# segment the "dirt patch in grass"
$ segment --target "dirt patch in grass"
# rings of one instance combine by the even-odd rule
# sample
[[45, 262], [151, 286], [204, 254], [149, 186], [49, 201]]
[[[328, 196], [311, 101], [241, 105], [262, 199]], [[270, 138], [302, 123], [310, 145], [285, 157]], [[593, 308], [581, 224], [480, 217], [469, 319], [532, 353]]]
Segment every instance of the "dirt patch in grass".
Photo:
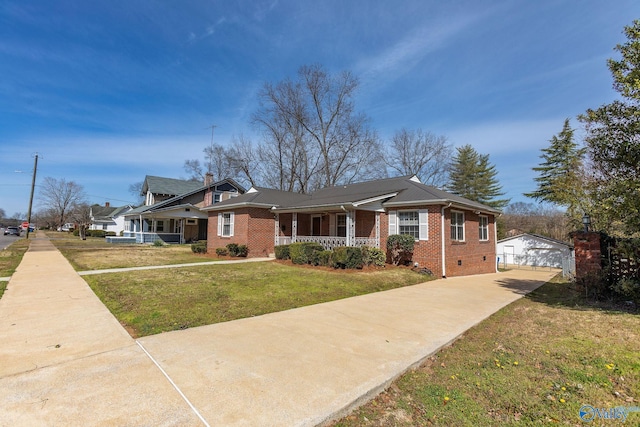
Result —
[[170, 269], [138, 271], [85, 276], [86, 281], [105, 304], [134, 337], [249, 317], [415, 284], [426, 281], [426, 277], [406, 269], [382, 269], [378, 271], [326, 271], [310, 268], [294, 267], [272, 262], [260, 262], [247, 264], [198, 266]]
[[[599, 408], [640, 406], [640, 315], [576, 303], [582, 300], [574, 293], [569, 284], [557, 280], [543, 286], [528, 296], [508, 306], [466, 333], [456, 342], [436, 354], [420, 367], [403, 375], [379, 396], [332, 426], [472, 426], [585, 425], [579, 417], [580, 406], [587, 404]], [[627, 425], [640, 425], [640, 413], [629, 413]]]

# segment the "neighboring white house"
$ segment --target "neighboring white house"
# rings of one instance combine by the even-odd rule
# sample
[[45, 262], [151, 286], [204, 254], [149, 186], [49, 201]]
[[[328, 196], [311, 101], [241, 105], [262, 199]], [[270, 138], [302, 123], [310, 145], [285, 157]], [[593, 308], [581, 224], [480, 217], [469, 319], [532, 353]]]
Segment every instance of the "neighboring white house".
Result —
[[91, 221], [90, 230], [103, 230], [109, 232], [115, 232], [117, 235], [125, 229], [125, 214], [133, 209], [133, 207], [129, 205], [120, 207], [111, 207], [108, 201], [105, 206], [93, 205], [90, 208], [90, 215]]
[[500, 266], [520, 265], [561, 268], [566, 267], [573, 271], [574, 267], [570, 265], [573, 261], [573, 246], [557, 240], [543, 236], [525, 233], [520, 235], [507, 238], [497, 241], [497, 254]]

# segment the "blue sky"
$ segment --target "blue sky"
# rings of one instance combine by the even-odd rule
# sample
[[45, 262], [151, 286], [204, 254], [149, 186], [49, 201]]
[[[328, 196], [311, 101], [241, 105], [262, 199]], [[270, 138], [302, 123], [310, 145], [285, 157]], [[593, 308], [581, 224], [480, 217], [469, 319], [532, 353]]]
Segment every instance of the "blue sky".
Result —
[[569, 117], [582, 136], [576, 115], [617, 98], [605, 60], [615, 56], [614, 46], [625, 41], [622, 28], [640, 16], [640, 4], [637, 0], [531, 1], [334, 0], [226, 1], [18, 1], [0, 0], [0, 207], [9, 215], [27, 211], [34, 154], [39, 153], [37, 185], [46, 176], [82, 184], [92, 203], [119, 205], [135, 200], [128, 187], [148, 175], [185, 178], [184, 160], [200, 158], [211, 137], [210, 126], [216, 124], [215, 141], [224, 145], [240, 133], [259, 143], [248, 119], [256, 107], [257, 91], [263, 84], [294, 76], [300, 66], [319, 62], [332, 72], [350, 70], [361, 80], [356, 107], [371, 118], [373, 126], [386, 141], [400, 128], [421, 129], [446, 136], [455, 147], [470, 144], [496, 164], [501, 184], [512, 201], [529, 201], [521, 193], [535, 189], [531, 168], [538, 164], [540, 151]]

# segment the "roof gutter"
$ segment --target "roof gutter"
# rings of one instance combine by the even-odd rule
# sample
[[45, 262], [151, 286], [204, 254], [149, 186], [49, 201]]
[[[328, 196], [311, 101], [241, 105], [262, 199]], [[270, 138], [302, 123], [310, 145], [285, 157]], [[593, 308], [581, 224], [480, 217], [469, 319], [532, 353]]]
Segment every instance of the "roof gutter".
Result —
[[438, 199], [436, 200], [426, 200], [422, 201], [418, 200], [414, 201], [398, 202], [387, 202], [382, 205], [386, 208], [390, 207], [416, 206], [417, 205], [434, 205], [449, 204], [449, 207], [453, 206], [453, 207], [465, 210], [478, 211], [481, 213], [488, 213], [494, 215], [499, 215], [502, 213], [498, 210], [495, 210], [487, 207], [470, 205], [465, 204], [453, 201], [446, 199]]
[[274, 208], [273, 204], [266, 204], [247, 202], [238, 202], [240, 203], [235, 203], [220, 205], [220, 203], [216, 203], [207, 207], [200, 208], [203, 211], [222, 211], [230, 209], [249, 207], [263, 208], [268, 209], [272, 209]]
[[445, 209], [449, 208], [453, 205], [450, 203], [446, 206], [442, 206], [441, 211], [441, 248], [442, 270], [442, 277], [446, 279], [446, 258], [445, 235]]

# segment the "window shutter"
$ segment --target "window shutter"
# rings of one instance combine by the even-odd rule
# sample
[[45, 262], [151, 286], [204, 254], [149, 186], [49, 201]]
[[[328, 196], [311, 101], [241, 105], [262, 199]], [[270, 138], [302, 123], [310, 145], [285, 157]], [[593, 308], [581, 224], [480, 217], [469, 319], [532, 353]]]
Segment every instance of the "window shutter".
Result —
[[222, 235], [223, 220], [223, 216], [222, 213], [218, 213], [218, 222], [217, 231], [217, 235], [220, 236]]
[[234, 212], [230, 212], [230, 229], [229, 236], [233, 236], [234, 234]]
[[428, 210], [424, 209], [420, 210], [419, 211], [419, 240], [428, 240]]
[[390, 210], [388, 214], [389, 218], [389, 235], [392, 235], [397, 234], [397, 211], [393, 210], [391, 212]]
[[337, 214], [331, 214], [329, 217], [330, 235], [333, 236], [337, 236], [336, 219]]

